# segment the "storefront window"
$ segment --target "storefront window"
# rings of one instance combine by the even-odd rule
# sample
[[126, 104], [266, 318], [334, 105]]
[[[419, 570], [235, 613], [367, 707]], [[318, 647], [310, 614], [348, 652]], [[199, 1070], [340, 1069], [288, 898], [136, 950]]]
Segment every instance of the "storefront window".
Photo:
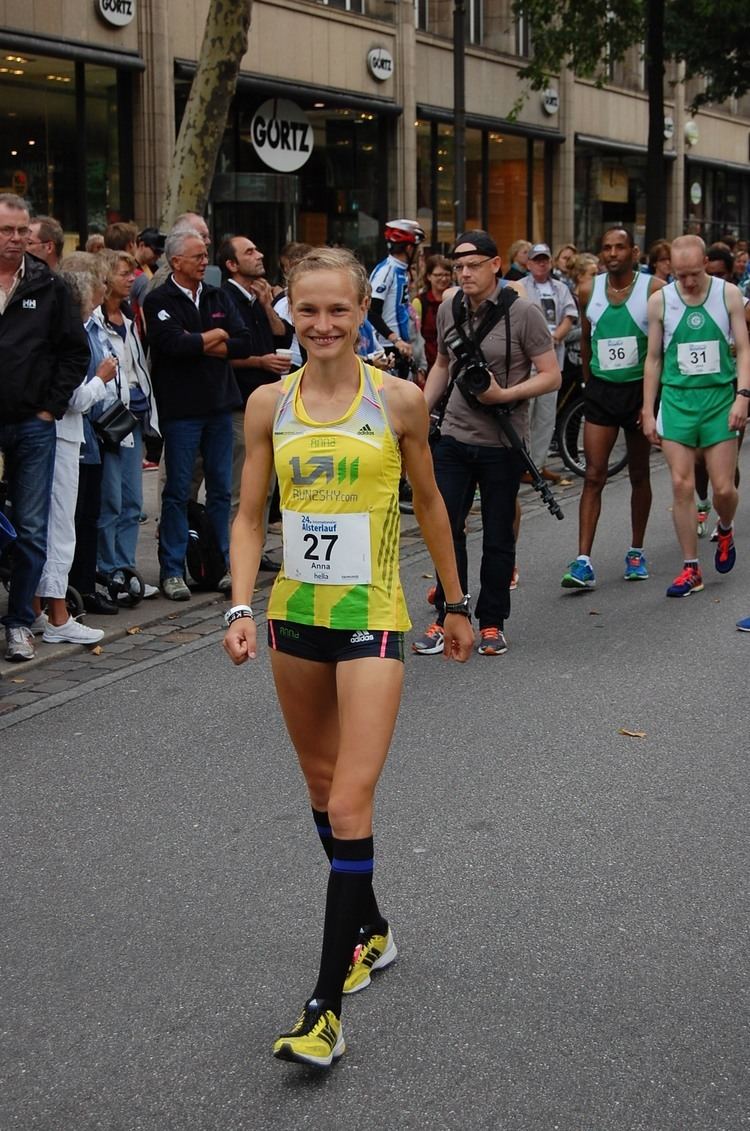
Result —
[[621, 225], [632, 231], [636, 243], [642, 246], [645, 236], [645, 157], [629, 153], [587, 150], [582, 148], [577, 151], [575, 163], [575, 243], [581, 249], [598, 249], [602, 232], [609, 226]]
[[0, 183], [5, 191], [15, 192], [29, 201], [34, 211], [55, 216], [67, 231], [75, 231], [77, 226], [76, 151], [76, 65], [70, 61], [4, 53], [0, 67], [0, 105], [4, 106], [0, 120]]
[[685, 231], [702, 236], [708, 244], [719, 240], [725, 235], [747, 238], [747, 218], [750, 213], [750, 178], [729, 170], [717, 169], [690, 161], [687, 166], [685, 189], [686, 193]]
[[126, 218], [122, 207], [120, 177], [118, 118], [117, 111], [117, 71], [112, 68], [97, 66], [87, 66], [85, 70], [86, 86], [86, 132], [88, 217], [90, 226], [103, 227], [112, 220]]
[[489, 132], [488, 182], [488, 229], [492, 234], [504, 259], [511, 242], [528, 236], [528, 216], [527, 139], [493, 132]]
[[[365, 262], [376, 262], [379, 253], [387, 173], [382, 155], [387, 148], [381, 136], [387, 125], [373, 112], [342, 107], [312, 108], [302, 106], [313, 129], [313, 150], [308, 160], [293, 176], [299, 183], [299, 204], [296, 220], [296, 238], [315, 245], [338, 244], [357, 250]], [[263, 96], [255, 95], [237, 111], [232, 111], [224, 137], [217, 166], [217, 173], [271, 173], [254, 148], [251, 137], [251, 124], [258, 106], [264, 101]], [[252, 238], [269, 243], [263, 232], [254, 231]], [[264, 247], [269, 259], [279, 250]]]
[[437, 191], [437, 242], [446, 246], [452, 245], [456, 236], [454, 193], [455, 178], [454, 165], [454, 133], [452, 124], [439, 123], [438, 127], [437, 140], [437, 162], [435, 170]]
[[[53, 215], [64, 227], [68, 249], [74, 248], [89, 226], [102, 229], [109, 221], [129, 216], [133, 201], [123, 201], [120, 177], [120, 147], [117, 71], [113, 68], [39, 56], [6, 53], [0, 56], [0, 181], [1, 191], [13, 191], [27, 199], [34, 213]], [[77, 117], [77, 105], [82, 99], [84, 112], [82, 118]]]
[[529, 238], [534, 242], [546, 242], [548, 236], [546, 219], [545, 152], [545, 143], [540, 140], [534, 140], [532, 144], [533, 155], [532, 160], [531, 228]]

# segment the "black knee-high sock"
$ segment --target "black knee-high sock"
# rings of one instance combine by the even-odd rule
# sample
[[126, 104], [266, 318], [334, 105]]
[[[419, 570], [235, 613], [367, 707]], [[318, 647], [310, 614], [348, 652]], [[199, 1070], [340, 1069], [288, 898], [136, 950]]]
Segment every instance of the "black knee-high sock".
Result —
[[329, 862], [333, 859], [333, 834], [330, 825], [327, 811], [319, 811], [312, 807], [312, 812], [315, 824], [320, 840]]
[[[380, 933], [385, 933], [387, 929], [387, 922], [381, 915], [372, 885], [371, 883], [364, 904], [363, 918], [360, 926], [374, 929]], [[333, 833], [330, 825], [327, 811], [320, 811], [312, 808], [313, 817], [320, 840], [327, 857], [330, 863], [333, 856]]]
[[313, 998], [324, 999], [336, 1014], [340, 1016], [342, 991], [358, 933], [367, 904], [367, 894], [371, 887], [373, 864], [373, 837], [354, 840], [341, 840], [333, 837], [333, 854], [328, 884], [320, 968]]

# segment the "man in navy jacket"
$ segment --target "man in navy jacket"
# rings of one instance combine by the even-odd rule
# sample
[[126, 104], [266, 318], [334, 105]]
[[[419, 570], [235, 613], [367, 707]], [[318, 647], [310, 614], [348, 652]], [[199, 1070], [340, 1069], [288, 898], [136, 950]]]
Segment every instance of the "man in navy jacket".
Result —
[[72, 394], [85, 376], [90, 352], [80, 316], [63, 281], [40, 260], [25, 253], [30, 231], [30, 218], [25, 202], [13, 193], [0, 194], [0, 449], [3, 453], [13, 523], [18, 535], [13, 552], [7, 615], [2, 618], [6, 633], [6, 659], [14, 661], [30, 660], [35, 656], [31, 626], [35, 618], [31, 603], [46, 559], [48, 518], [56, 447], [55, 420], [62, 418]]
[[229, 296], [202, 281], [208, 261], [205, 242], [198, 231], [182, 230], [168, 236], [165, 251], [172, 273], [166, 282], [146, 295], [143, 306], [151, 351], [152, 373], [164, 443], [166, 480], [162, 496], [160, 528], [160, 558], [161, 586], [167, 598], [186, 601], [191, 595], [183, 577], [188, 538], [187, 508], [194, 462], [199, 451], [203, 459], [206, 490], [206, 510], [228, 569], [232, 442], [232, 411], [241, 405], [241, 397], [229, 359], [249, 357], [253, 341]]

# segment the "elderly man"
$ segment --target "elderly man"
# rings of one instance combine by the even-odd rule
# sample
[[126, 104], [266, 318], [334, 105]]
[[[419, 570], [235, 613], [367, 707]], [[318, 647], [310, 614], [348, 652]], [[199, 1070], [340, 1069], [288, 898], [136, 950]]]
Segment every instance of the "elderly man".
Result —
[[[528, 274], [514, 285], [524, 297], [541, 309], [551, 334], [558, 365], [562, 370], [565, 350], [563, 342], [578, 317], [576, 301], [568, 287], [562, 282], [552, 277], [552, 260], [549, 245], [539, 242], [530, 249], [528, 260]], [[560, 476], [545, 467], [549, 447], [555, 427], [557, 396], [556, 390], [538, 397], [530, 402], [529, 416], [531, 457], [546, 479], [557, 482]], [[527, 472], [522, 480], [531, 481]]]
[[[696, 452], [702, 448], [718, 519], [718, 534], [714, 565], [721, 575], [733, 570], [736, 559], [732, 525], [739, 498], [735, 484], [738, 431], [746, 425], [750, 395], [750, 347], [741, 294], [735, 284], [707, 274], [705, 245], [700, 237], [689, 235], [677, 238], [672, 245], [672, 267], [674, 281], [648, 300], [648, 346], [644, 374], [643, 432], [652, 443], [660, 443], [671, 472], [673, 492], [673, 521], [684, 559], [683, 569], [667, 589], [667, 597], [684, 597], [704, 589], [698, 557], [694, 501]], [[661, 395], [657, 418], [655, 414], [657, 393]], [[736, 352], [736, 367], [731, 348], [732, 339]]]
[[35, 654], [31, 626], [35, 618], [31, 604], [46, 558], [47, 528], [56, 443], [55, 420], [63, 417], [71, 395], [84, 378], [89, 360], [89, 349], [82, 323], [65, 284], [44, 262], [25, 253], [30, 233], [29, 213], [23, 200], [14, 194], [0, 194], [0, 355], [3, 359], [0, 386], [0, 441], [17, 539], [12, 561], [7, 615], [2, 619], [6, 632], [6, 659], [13, 661], [31, 660]]
[[206, 488], [206, 510], [227, 568], [228, 562], [232, 450], [232, 413], [242, 402], [230, 360], [250, 355], [253, 341], [232, 300], [222, 291], [203, 282], [208, 256], [203, 235], [195, 229], [175, 231], [167, 238], [165, 251], [172, 275], [144, 298], [144, 310], [152, 358], [152, 373], [164, 443], [166, 478], [162, 499], [160, 530], [161, 586], [166, 597], [177, 602], [189, 599], [190, 593], [184, 579], [184, 565], [188, 539], [187, 507], [194, 464], [199, 450], [203, 460]]

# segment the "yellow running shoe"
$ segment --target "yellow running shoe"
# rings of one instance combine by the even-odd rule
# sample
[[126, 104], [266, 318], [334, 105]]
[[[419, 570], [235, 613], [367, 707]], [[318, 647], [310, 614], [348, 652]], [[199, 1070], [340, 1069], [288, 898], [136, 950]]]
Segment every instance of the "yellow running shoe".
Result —
[[389, 926], [386, 935], [374, 933], [360, 935], [343, 988], [343, 994], [352, 994], [370, 985], [372, 971], [385, 968], [393, 962], [397, 955], [397, 949]]
[[323, 1068], [329, 1067], [334, 1059], [341, 1057], [346, 1048], [340, 1019], [322, 1003], [313, 998], [306, 1003], [301, 1015], [289, 1033], [279, 1036], [273, 1046], [273, 1055], [279, 1059], [302, 1063]]

